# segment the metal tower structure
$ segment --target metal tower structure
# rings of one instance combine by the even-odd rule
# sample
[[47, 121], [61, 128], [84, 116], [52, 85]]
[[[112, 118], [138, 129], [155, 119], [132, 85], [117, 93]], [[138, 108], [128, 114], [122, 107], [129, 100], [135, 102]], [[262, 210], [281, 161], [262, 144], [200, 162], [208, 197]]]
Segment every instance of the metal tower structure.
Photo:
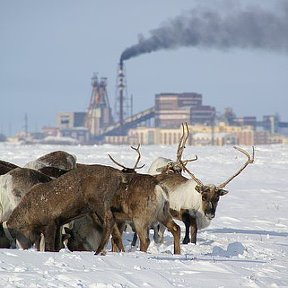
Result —
[[87, 113], [85, 126], [87, 127], [92, 137], [102, 134], [105, 129], [110, 125], [113, 124], [113, 120], [106, 87], [107, 85], [107, 78], [101, 77], [99, 81], [97, 74], [94, 73], [93, 77], [91, 79], [92, 91], [88, 108]]

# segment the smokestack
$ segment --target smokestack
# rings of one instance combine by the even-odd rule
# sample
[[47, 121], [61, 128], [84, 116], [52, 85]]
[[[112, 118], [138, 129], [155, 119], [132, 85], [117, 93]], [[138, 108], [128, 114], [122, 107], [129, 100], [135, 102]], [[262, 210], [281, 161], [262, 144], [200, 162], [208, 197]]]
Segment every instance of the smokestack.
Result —
[[165, 49], [174, 49], [182, 47], [199, 47], [219, 49], [243, 48], [244, 49], [261, 49], [266, 51], [281, 52], [288, 53], [288, 2], [283, 0], [278, 2], [280, 9], [276, 10], [264, 10], [259, 7], [253, 6], [243, 9], [238, 7], [225, 12], [223, 9], [220, 11], [208, 8], [196, 8], [165, 23], [158, 28], [150, 31], [150, 36], [146, 38], [142, 37], [136, 44], [124, 50], [120, 59], [120, 63], [131, 58], [143, 54]]
[[124, 80], [124, 65], [122, 60], [120, 59], [119, 65], [118, 76], [118, 82], [119, 100], [119, 122], [121, 126], [123, 126], [124, 120], [124, 91], [125, 87]]

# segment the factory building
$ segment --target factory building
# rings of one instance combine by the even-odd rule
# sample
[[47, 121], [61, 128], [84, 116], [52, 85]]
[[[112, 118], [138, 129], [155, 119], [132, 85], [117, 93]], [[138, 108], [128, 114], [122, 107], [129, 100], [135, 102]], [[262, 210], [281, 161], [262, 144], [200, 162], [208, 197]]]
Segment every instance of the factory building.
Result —
[[85, 126], [86, 112], [60, 112], [56, 114], [56, 124], [59, 129], [70, 129], [78, 127], [83, 127]]
[[[227, 125], [223, 122], [213, 127], [201, 124], [189, 125], [190, 134], [186, 145], [202, 146], [209, 145], [215, 145], [219, 146], [228, 145], [254, 145], [254, 129], [250, 126], [240, 127]], [[134, 145], [140, 143], [147, 145], [153, 144], [162, 145], [177, 145], [182, 134], [181, 126], [174, 128], [158, 128], [140, 127], [130, 130], [127, 138], [125, 138], [126, 143]], [[106, 141], [113, 144], [118, 144], [116, 138], [111, 138], [107, 137]]]
[[[181, 124], [186, 121], [189, 125], [191, 134], [187, 145], [248, 145], [278, 143], [282, 140], [278, 137], [274, 137], [272, 141], [270, 136], [276, 134], [280, 121], [276, 116], [264, 116], [262, 121], [258, 122], [255, 116], [236, 117], [231, 108], [227, 108], [222, 118], [216, 117], [216, 112], [215, 107], [207, 105], [203, 105], [203, 99], [201, 94], [193, 92], [179, 93], [161, 93], [155, 95], [155, 105], [145, 110], [132, 115], [128, 116], [125, 106], [127, 96], [124, 92], [126, 86], [124, 68], [123, 63], [119, 66], [116, 102], [119, 106], [116, 110], [119, 119], [114, 122], [113, 120], [106, 87], [107, 85], [107, 79], [102, 77], [100, 80], [96, 74], [93, 75], [91, 83], [92, 87], [92, 91], [89, 104], [86, 112], [77, 112], [57, 113], [57, 120], [58, 135], [62, 137], [70, 137], [84, 144], [102, 143], [121, 144], [160, 144], [167, 145], [178, 144], [181, 134]], [[288, 129], [288, 123], [281, 123], [281, 129]]]
[[180, 126], [182, 122], [187, 122], [191, 124], [205, 124], [212, 125], [215, 115], [215, 108], [207, 105], [202, 105], [202, 96], [201, 94], [190, 92], [192, 93], [163, 93], [155, 95], [155, 127], [166, 128], [176, 128]]

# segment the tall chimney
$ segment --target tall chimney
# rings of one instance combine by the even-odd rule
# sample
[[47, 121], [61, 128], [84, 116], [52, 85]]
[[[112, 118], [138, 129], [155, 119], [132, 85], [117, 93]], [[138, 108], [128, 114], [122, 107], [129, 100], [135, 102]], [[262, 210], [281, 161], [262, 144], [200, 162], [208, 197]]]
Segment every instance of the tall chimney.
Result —
[[124, 80], [124, 65], [122, 59], [119, 64], [118, 78], [119, 104], [119, 122], [121, 126], [123, 126], [124, 120], [124, 91], [125, 87]]

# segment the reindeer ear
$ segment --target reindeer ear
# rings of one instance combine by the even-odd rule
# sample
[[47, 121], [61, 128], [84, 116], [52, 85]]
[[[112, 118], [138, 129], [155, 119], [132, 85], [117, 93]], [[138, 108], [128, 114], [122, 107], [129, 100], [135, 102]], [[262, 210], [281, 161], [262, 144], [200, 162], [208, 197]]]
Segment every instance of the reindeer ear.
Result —
[[224, 189], [222, 189], [218, 190], [218, 192], [219, 196], [223, 196], [227, 194], [229, 191]]

